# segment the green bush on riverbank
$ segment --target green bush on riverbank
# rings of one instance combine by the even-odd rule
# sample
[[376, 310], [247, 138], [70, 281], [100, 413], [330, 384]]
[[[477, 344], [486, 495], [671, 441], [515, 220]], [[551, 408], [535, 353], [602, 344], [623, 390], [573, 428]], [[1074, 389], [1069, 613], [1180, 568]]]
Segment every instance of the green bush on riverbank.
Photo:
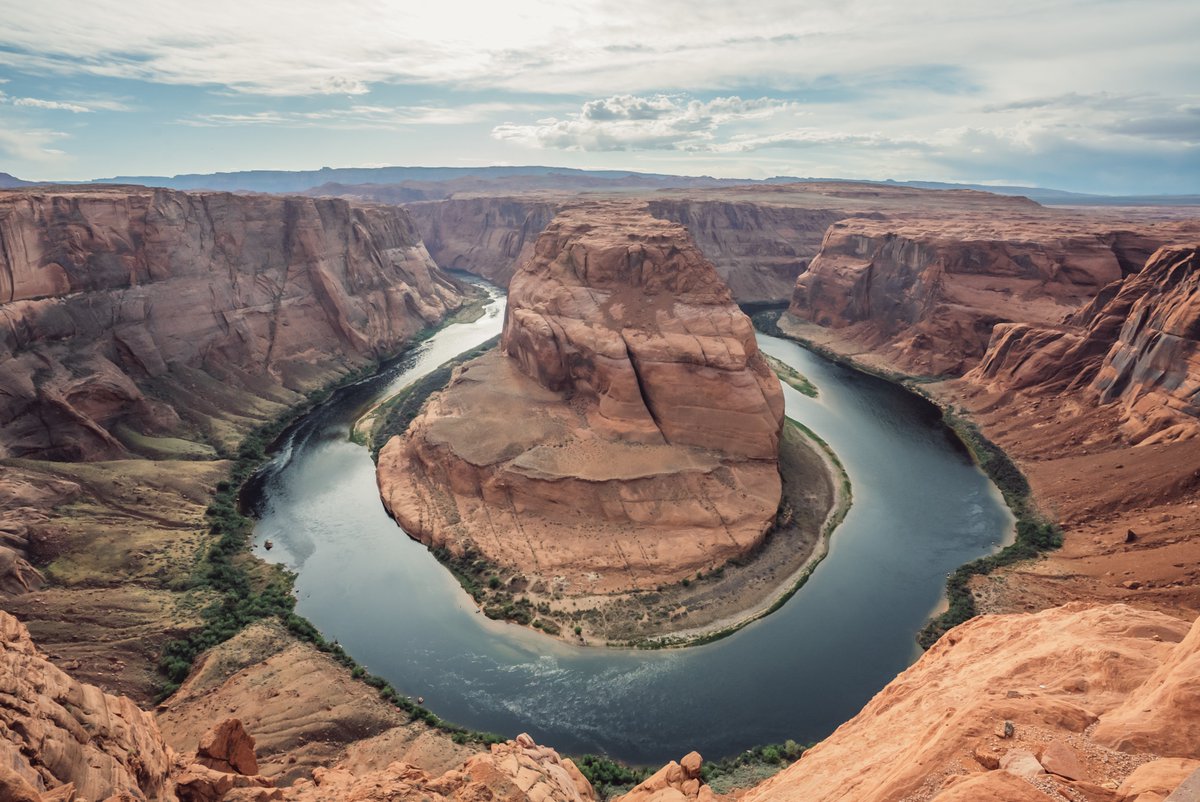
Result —
[[[157, 666], [164, 679], [160, 700], [175, 692], [187, 677], [197, 655], [230, 639], [254, 622], [276, 617], [293, 636], [310, 643], [349, 669], [353, 677], [378, 690], [381, 699], [451, 736], [456, 743], [497, 743], [506, 740], [497, 734], [474, 731], [445, 721], [396, 690], [383, 678], [366, 672], [338, 643], [327, 641], [311, 622], [295, 613], [294, 575], [277, 566], [267, 565], [248, 553], [254, 522], [238, 510], [238, 498], [244, 485], [267, 460], [270, 448], [290, 425], [327, 399], [338, 389], [378, 372], [383, 364], [376, 360], [306, 395], [305, 400], [245, 435], [235, 455], [222, 455], [234, 461], [227, 478], [219, 483], [205, 514], [210, 534], [215, 537], [194, 570], [188, 589], [212, 600], [200, 612], [203, 624], [199, 629], [165, 644]], [[428, 338], [434, 330], [424, 330], [409, 346]]]
[[972, 618], [977, 614], [974, 597], [968, 584], [973, 576], [986, 575], [1001, 567], [1032, 558], [1062, 545], [1062, 534], [1058, 526], [1042, 517], [1033, 504], [1030, 487], [1025, 476], [1007, 454], [981, 432], [975, 424], [947, 409], [943, 418], [968, 448], [987, 475], [1000, 490], [1007, 504], [1016, 518], [1016, 536], [1014, 542], [997, 553], [976, 560], [959, 567], [947, 580], [948, 609], [928, 623], [918, 635], [918, 644], [927, 649], [951, 628]]
[[974, 617], [977, 612], [969, 584], [971, 577], [988, 574], [1001, 567], [1032, 558], [1062, 545], [1062, 532], [1055, 523], [1044, 518], [1036, 509], [1026, 477], [1003, 450], [984, 435], [974, 423], [937, 403], [920, 385], [945, 378], [934, 376], [914, 377], [864, 366], [825, 347], [790, 336], [777, 325], [783, 310], [778, 306], [765, 306], [748, 311], [756, 328], [769, 335], [794, 341], [830, 360], [901, 385], [938, 407], [946, 424], [952, 429], [990, 479], [1000, 490], [1006, 503], [1016, 518], [1016, 536], [1014, 542], [997, 553], [978, 559], [959, 567], [947, 580], [948, 610], [928, 622], [916, 638], [923, 648], [928, 648], [949, 629]]

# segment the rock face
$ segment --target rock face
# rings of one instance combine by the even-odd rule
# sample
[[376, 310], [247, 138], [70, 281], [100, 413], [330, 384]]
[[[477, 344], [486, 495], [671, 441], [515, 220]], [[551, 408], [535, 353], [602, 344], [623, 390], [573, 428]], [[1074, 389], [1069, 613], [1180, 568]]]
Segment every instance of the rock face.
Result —
[[[1051, 799], [1027, 781], [1074, 789], [1114, 787], [1144, 760], [1116, 751], [1118, 732], [1139, 732], [1139, 751], [1166, 747], [1183, 756], [1200, 757], [1200, 744], [1194, 740], [1195, 705], [1170, 706], [1195, 691], [1200, 622], [1190, 626], [1174, 618], [1121, 605], [1099, 607], [1073, 604], [1032, 615], [984, 616], [951, 630], [915, 664], [886, 686], [863, 710], [789, 768], [746, 793], [745, 802], [821, 802], [828, 799], [867, 802], [907, 799], [967, 800]], [[1035, 754], [1060, 768], [1064, 746], [1076, 758], [1078, 778], [1045, 773]], [[1003, 737], [1003, 723], [1012, 722], [1012, 737]], [[1119, 799], [1085, 793], [1079, 799]]]
[[32, 456], [76, 460], [122, 457], [142, 446], [182, 447], [178, 439], [162, 443], [163, 436], [182, 436], [194, 450], [237, 441], [228, 422], [238, 416], [259, 418], [345, 369], [391, 351], [462, 301], [457, 285], [435, 268], [403, 210], [354, 206], [342, 201], [121, 188], [0, 191], [0, 386], [0, 456]]
[[510, 800], [514, 802], [593, 802], [595, 795], [590, 785], [570, 759], [562, 758], [552, 749], [537, 745], [528, 735], [522, 734], [512, 741], [492, 746], [490, 752], [472, 757], [466, 763], [437, 777], [405, 763], [394, 763], [379, 771], [358, 775], [339, 767], [315, 770], [312, 784], [304, 780], [285, 790], [285, 799], [297, 802], [415, 802], [422, 799], [431, 802], [482, 802], [486, 800]]
[[561, 201], [516, 197], [454, 199], [408, 205], [407, 210], [418, 227], [425, 244], [436, 263], [443, 268], [467, 271], [501, 286], [506, 286], [519, 266], [531, 256], [538, 237], [553, 218]]
[[846, 212], [833, 208], [807, 208], [748, 201], [663, 199], [649, 201], [647, 207], [653, 216], [685, 225], [700, 249], [713, 264], [739, 302], [783, 300], [789, 298], [796, 280], [819, 250], [826, 229], [833, 223], [846, 217]]
[[855, 342], [884, 352], [902, 370], [932, 374], [962, 374], [982, 358], [997, 324], [1016, 322], [1036, 326], [1057, 325], [1140, 264], [1174, 229], [1146, 233], [1108, 230], [1095, 221], [1084, 222], [1044, 215], [1003, 215], [986, 217], [978, 213], [959, 213], [935, 219], [845, 220], [831, 226], [810, 269], [797, 280], [789, 313], [819, 325], [839, 329]]
[[1038, 394], [1075, 394], [1096, 405], [1115, 404], [1124, 434], [1134, 444], [1192, 438], [1200, 433], [1200, 245], [1165, 247], [1154, 253], [1141, 271], [1111, 284], [1063, 325], [1049, 328], [1017, 323], [997, 327], [981, 364], [966, 377], [970, 381], [989, 386]]
[[161, 800], [171, 799], [169, 777], [172, 759], [152, 715], [141, 710], [128, 698], [108, 695], [96, 687], [78, 683], [49, 662], [35, 647], [23, 625], [7, 613], [0, 612], [0, 764], [20, 777], [37, 792], [48, 791], [70, 784], [80, 797], [95, 801], [123, 791], [140, 799]]
[[511, 282], [501, 354], [488, 355], [460, 368], [447, 390], [430, 401], [403, 438], [395, 438], [380, 451], [379, 482], [385, 503], [407, 532], [428, 544], [462, 554], [473, 552], [555, 586], [568, 595], [652, 587], [721, 563], [754, 547], [764, 535], [779, 504], [778, 445], [783, 408], [780, 386], [757, 350], [752, 328], [713, 269], [677, 225], [658, 220], [632, 205], [584, 204], [563, 211], [539, 239], [535, 253]]

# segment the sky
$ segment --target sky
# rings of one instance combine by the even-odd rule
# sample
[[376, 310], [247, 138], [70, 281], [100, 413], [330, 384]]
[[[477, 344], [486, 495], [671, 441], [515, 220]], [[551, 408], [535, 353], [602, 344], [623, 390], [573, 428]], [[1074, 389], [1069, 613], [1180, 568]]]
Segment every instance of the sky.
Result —
[[905, 0], [745, 0], [715, 3], [708, 0], [398, 1], [155, 0], [0, 0], [0, 171], [39, 181], [240, 170], [399, 165], [465, 166], [530, 164], [753, 178], [779, 175], [1016, 184], [1115, 194], [1200, 193], [1200, 3], [1195, 0]]

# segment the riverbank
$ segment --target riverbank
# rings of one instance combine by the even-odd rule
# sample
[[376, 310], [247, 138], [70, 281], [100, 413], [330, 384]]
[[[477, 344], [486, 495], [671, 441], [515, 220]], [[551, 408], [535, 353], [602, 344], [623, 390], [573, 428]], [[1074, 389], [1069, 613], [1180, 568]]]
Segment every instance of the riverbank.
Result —
[[[518, 570], [494, 565], [470, 548], [458, 555], [447, 549], [432, 549], [433, 555], [451, 572], [486, 616], [529, 627], [576, 645], [654, 648], [705, 643], [724, 637], [778, 608], [805, 580], [825, 552], [827, 538], [850, 506], [849, 479], [826, 444], [792, 421], [784, 426], [780, 459], [783, 493], [771, 531], [753, 552], [736, 559], [709, 566], [684, 579], [647, 590], [569, 595], [542, 579]], [[368, 441], [374, 455], [389, 438], [401, 434], [428, 398], [446, 385], [456, 366], [479, 354], [480, 348], [454, 359], [374, 406], [371, 412], [353, 426], [359, 437], [369, 431]]]
[[1012, 540], [995, 553], [964, 564], [948, 575], [945, 602], [916, 637], [918, 644], [926, 650], [951, 628], [972, 618], [979, 612], [971, 585], [974, 577], [986, 576], [1000, 568], [1035, 559], [1046, 552], [1062, 547], [1061, 528], [1038, 508], [1027, 479], [1015, 462], [981, 430], [962, 408], [956, 409], [952, 401], [928, 389], [945, 377], [911, 376], [893, 371], [882, 357], [822, 327], [798, 319], [785, 312], [771, 322], [772, 312], [762, 312], [754, 321], [781, 337], [792, 340], [827, 358], [900, 385], [938, 407], [946, 424], [996, 486], [1016, 519]]

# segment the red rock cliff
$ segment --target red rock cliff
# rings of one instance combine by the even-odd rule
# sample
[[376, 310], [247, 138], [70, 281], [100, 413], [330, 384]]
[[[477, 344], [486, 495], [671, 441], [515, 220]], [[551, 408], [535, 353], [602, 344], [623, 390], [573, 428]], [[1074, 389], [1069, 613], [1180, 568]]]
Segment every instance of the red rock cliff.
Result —
[[394, 438], [380, 451], [379, 482], [385, 503], [411, 536], [456, 553], [472, 552], [570, 595], [642, 589], [689, 576], [750, 550], [761, 541], [779, 505], [778, 443], [783, 407], [780, 385], [759, 355], [750, 322], [732, 302], [730, 292], [680, 228], [628, 205], [588, 204], [565, 209], [538, 240], [536, 250], [511, 283], [501, 355], [489, 355], [461, 367], [445, 391], [431, 400], [403, 438]]
[[516, 270], [532, 253], [537, 238], [556, 213], [559, 201], [516, 197], [454, 199], [412, 204], [406, 208], [420, 230], [423, 240], [437, 264], [443, 268], [467, 271], [501, 286], [506, 286]]
[[1029, 215], [960, 213], [937, 219], [923, 218], [880, 221], [852, 219], [831, 226], [809, 270], [798, 278], [789, 311], [793, 316], [839, 330], [855, 342], [886, 353], [902, 370], [930, 374], [959, 374], [973, 367], [985, 352], [995, 324], [1017, 321], [1037, 325], [1058, 324], [1143, 261], [1173, 231], [1113, 231], [1096, 222], [1083, 222], [1047, 212]]
[[349, 367], [395, 350], [409, 337], [460, 303], [460, 290], [432, 262], [403, 210], [353, 205], [340, 201], [126, 188], [65, 188], [0, 192], [0, 387], [0, 455], [93, 459], [126, 455], [130, 438], [118, 430], [126, 428], [138, 435], [179, 435], [202, 442], [235, 443], [236, 438], [221, 421], [232, 416], [260, 418]]

